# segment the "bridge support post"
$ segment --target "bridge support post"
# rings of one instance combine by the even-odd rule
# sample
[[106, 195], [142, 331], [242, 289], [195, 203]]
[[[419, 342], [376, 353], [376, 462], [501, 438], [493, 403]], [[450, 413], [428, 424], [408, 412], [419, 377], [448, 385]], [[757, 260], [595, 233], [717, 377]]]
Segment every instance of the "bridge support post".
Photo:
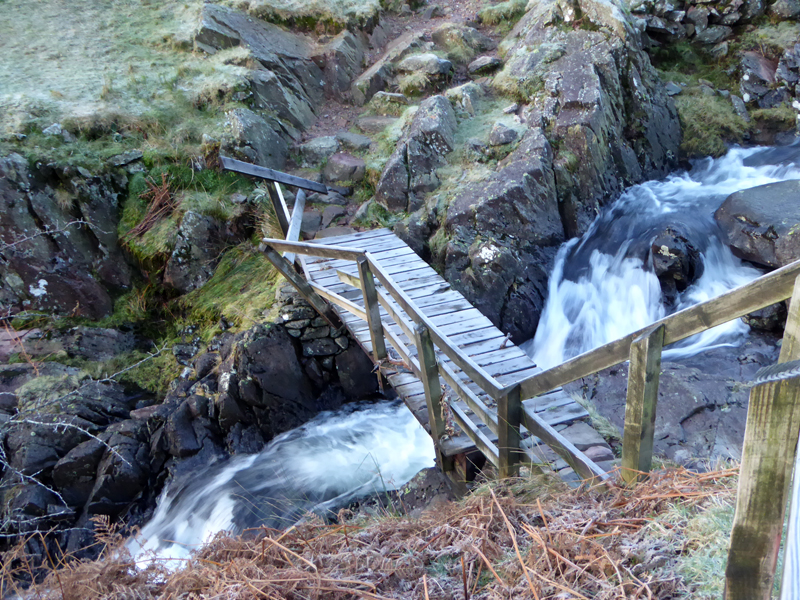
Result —
[[373, 349], [374, 361], [378, 363], [387, 357], [387, 353], [383, 333], [383, 328], [380, 317], [380, 308], [378, 302], [378, 297], [372, 272], [369, 265], [368, 261], [365, 257], [358, 260], [357, 263], [359, 273], [370, 332], [370, 336]]
[[446, 432], [446, 424], [442, 416], [442, 388], [439, 377], [439, 369], [434, 348], [428, 328], [424, 325], [418, 325], [415, 329], [415, 335], [422, 381], [428, 410], [429, 425], [436, 452], [436, 457], [443, 472], [452, 471], [454, 467], [453, 460], [443, 455], [440, 449], [440, 439]]
[[662, 349], [665, 329], [663, 325], [643, 334], [633, 341], [630, 348], [630, 361], [624, 425], [622, 465], [622, 478], [628, 483], [636, 481], [651, 470], [654, 439], [654, 432]]
[[504, 478], [517, 475], [519, 471], [519, 455], [521, 451], [520, 444], [521, 440], [520, 429], [523, 408], [521, 398], [520, 387], [517, 385], [500, 398], [497, 403], [498, 431], [499, 477]]

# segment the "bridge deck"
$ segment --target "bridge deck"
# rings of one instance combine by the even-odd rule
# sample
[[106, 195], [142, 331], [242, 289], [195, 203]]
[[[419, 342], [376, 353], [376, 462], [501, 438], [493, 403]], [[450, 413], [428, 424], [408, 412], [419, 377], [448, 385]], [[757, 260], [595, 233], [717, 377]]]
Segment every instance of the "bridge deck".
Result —
[[[326, 245], [358, 248], [371, 254], [444, 334], [502, 385], [509, 385], [527, 378], [540, 370], [522, 350], [509, 341], [494, 325], [387, 228], [342, 236], [324, 238], [318, 242]], [[363, 307], [364, 303], [362, 291], [342, 282], [336, 271], [343, 271], [358, 278], [357, 266], [351, 261], [306, 256], [303, 265], [307, 279]], [[545, 421], [570, 439], [571, 425], [588, 417], [586, 410], [562, 390], [557, 389], [542, 396], [525, 401], [524, 406], [540, 415]], [[421, 424], [429, 431], [427, 408], [423, 384], [411, 370], [403, 366], [399, 359], [381, 363], [381, 371]], [[523, 447], [532, 461], [549, 464], [567, 479], [572, 477], [572, 469], [551, 450], [523, 429]], [[369, 355], [373, 356], [368, 323], [348, 311], [336, 308], [338, 313], [352, 335]], [[452, 435], [440, 444], [441, 452], [447, 457], [475, 450], [475, 444], [453, 423]], [[496, 402], [451, 361], [437, 350], [438, 360], [450, 366], [473, 392], [494, 412]], [[456, 403], [488, 439], [496, 444], [497, 436], [445, 385], [445, 393], [451, 403]], [[381, 319], [403, 342], [412, 355], [416, 357], [416, 344], [394, 322], [381, 306]], [[610, 456], [610, 448], [595, 435], [601, 455]], [[586, 448], [585, 427], [582, 440], [574, 440], [577, 446]], [[396, 302], [393, 307], [401, 316], [409, 317]], [[390, 358], [400, 358], [389, 349]]]

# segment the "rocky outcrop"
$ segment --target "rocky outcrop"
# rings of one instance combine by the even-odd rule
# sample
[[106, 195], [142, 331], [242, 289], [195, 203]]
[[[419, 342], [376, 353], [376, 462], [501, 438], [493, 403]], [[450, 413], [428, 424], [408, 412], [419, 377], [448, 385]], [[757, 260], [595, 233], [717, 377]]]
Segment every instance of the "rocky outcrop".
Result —
[[283, 169], [286, 163], [288, 152], [288, 144], [282, 133], [280, 127], [273, 119], [271, 123], [249, 109], [238, 108], [229, 112], [227, 116], [227, 133], [222, 148], [224, 152], [242, 160], [277, 170]]
[[434, 169], [445, 164], [444, 156], [454, 149], [456, 125], [456, 118], [450, 102], [442, 96], [434, 96], [422, 102], [411, 123], [408, 130], [389, 159], [378, 184], [375, 196], [377, 201], [392, 211], [416, 210], [421, 205], [421, 194], [434, 190], [440, 183]]
[[98, 319], [112, 311], [111, 292], [128, 288], [131, 283], [131, 272], [117, 241], [118, 203], [120, 192], [127, 183], [126, 174], [93, 174], [83, 168], [38, 164], [32, 169], [21, 155], [13, 154], [0, 159], [0, 306], [15, 312], [21, 310], [40, 310], [61, 314], [71, 314]]
[[759, 186], [737, 192], [729, 196], [715, 213], [715, 218], [721, 227], [733, 252], [739, 257], [765, 267], [774, 268], [784, 266], [800, 258], [800, 180], [791, 180]]
[[221, 256], [224, 245], [220, 224], [213, 218], [189, 211], [183, 216], [177, 235], [175, 246], [165, 268], [163, 281], [165, 285], [174, 289], [183, 294], [201, 287], [212, 275]]
[[[491, 137], [492, 148], [478, 140], [477, 160], [486, 161], [500, 148], [506, 148], [496, 169], [479, 182], [458, 188], [441, 223], [446, 250], [440, 255], [447, 279], [497, 325], [522, 342], [534, 333], [546, 290], [547, 269], [556, 246], [566, 238], [583, 234], [601, 207], [616, 197], [628, 185], [665, 174], [676, 165], [681, 132], [676, 111], [643, 49], [641, 35], [619, 5], [611, 0], [585, 0], [575, 3], [553, 0], [534, 4], [504, 41], [505, 65], [491, 83], [498, 90], [528, 104], [519, 111], [512, 133], [499, 126]], [[403, 166], [396, 152], [383, 171], [387, 191], [382, 202], [388, 206], [390, 190], [401, 189]], [[402, 209], [402, 198], [392, 200]]]

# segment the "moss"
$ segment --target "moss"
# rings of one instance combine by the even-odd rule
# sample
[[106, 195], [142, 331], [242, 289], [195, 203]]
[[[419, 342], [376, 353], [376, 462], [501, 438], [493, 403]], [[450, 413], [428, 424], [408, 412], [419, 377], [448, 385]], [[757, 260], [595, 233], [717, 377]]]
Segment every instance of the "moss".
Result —
[[431, 80], [430, 76], [426, 73], [418, 71], [399, 76], [397, 80], [397, 85], [400, 92], [406, 95], [420, 95], [430, 86]]
[[786, 130], [796, 127], [798, 113], [789, 105], [785, 103], [777, 107], [768, 109], [757, 109], [750, 112], [750, 116], [761, 125], [777, 130]]
[[443, 264], [445, 259], [445, 254], [449, 242], [453, 235], [447, 232], [446, 227], [442, 226], [431, 237], [428, 242], [428, 245], [430, 250], [433, 264]]
[[[332, 33], [338, 32], [348, 26], [362, 27], [368, 25], [379, 13], [382, 3], [378, 0], [255, 0], [249, 4], [251, 12], [260, 18], [276, 23], [300, 29]], [[237, 2], [227, 2], [235, 6]]]
[[265, 256], [249, 243], [245, 242], [225, 253], [210, 280], [200, 288], [180, 298], [180, 305], [188, 311], [191, 322], [214, 323], [222, 317], [243, 326], [248, 326], [255, 322], [262, 320], [263, 313], [271, 308], [274, 302], [276, 288], [280, 279], [277, 272]]
[[653, 61], [660, 73], [662, 80], [683, 83], [691, 86], [697, 84], [698, 79], [705, 79], [711, 82], [717, 89], [734, 90], [738, 88], [738, 83], [733, 76], [731, 68], [735, 59], [730, 56], [720, 59], [713, 59], [698, 46], [694, 45], [687, 41], [682, 41], [655, 48], [652, 52]]
[[730, 101], [716, 96], [712, 97], [701, 95], [682, 95], [675, 97], [675, 100], [683, 130], [683, 138], [680, 151], [687, 157], [720, 156], [726, 152], [728, 144], [741, 142], [750, 125], [736, 114]]

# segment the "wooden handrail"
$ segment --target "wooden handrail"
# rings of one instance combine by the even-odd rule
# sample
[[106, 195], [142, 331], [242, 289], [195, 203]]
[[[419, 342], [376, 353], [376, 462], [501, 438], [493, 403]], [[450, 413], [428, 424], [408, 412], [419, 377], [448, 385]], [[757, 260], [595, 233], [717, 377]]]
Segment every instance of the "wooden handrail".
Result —
[[800, 272], [800, 261], [796, 261], [718, 297], [675, 313], [628, 335], [573, 358], [557, 366], [534, 375], [515, 384], [521, 386], [522, 400], [538, 396], [573, 381], [628, 360], [631, 343], [640, 336], [661, 325], [665, 326], [664, 345], [668, 345], [761, 309], [791, 297], [794, 283]]
[[370, 252], [365, 252], [373, 273], [381, 282], [383, 286], [406, 313], [416, 324], [426, 326], [432, 339], [438, 348], [488, 394], [495, 400], [499, 399], [506, 394], [505, 387], [501, 385], [486, 371], [465, 353], [451, 342], [446, 334], [442, 333], [438, 327], [424, 314], [378, 262], [372, 258]]
[[327, 195], [329, 187], [323, 184], [299, 177], [257, 165], [222, 156], [220, 156], [220, 162], [223, 169], [272, 181]]
[[365, 256], [365, 252], [357, 248], [334, 246], [304, 242], [293, 242], [270, 238], [263, 238], [261, 243], [273, 247], [275, 250], [332, 259], [338, 259], [356, 261]]

